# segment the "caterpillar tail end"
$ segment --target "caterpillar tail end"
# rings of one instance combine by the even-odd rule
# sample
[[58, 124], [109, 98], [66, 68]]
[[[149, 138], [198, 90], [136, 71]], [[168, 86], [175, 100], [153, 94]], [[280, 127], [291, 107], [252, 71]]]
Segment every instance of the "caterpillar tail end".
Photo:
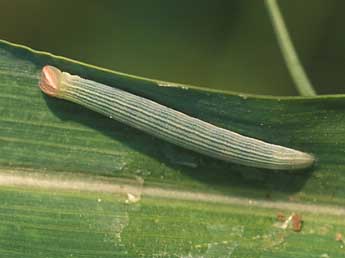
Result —
[[59, 97], [60, 85], [61, 78], [62, 72], [58, 69], [57, 68], [52, 66], [47, 65], [43, 67], [39, 84], [40, 89], [46, 94], [53, 97]]
[[299, 169], [305, 169], [313, 166], [316, 160], [314, 156], [308, 153], [300, 152], [299, 153], [298, 157], [295, 158], [295, 163], [294, 168]]
[[312, 167], [315, 163], [316, 161], [315, 157], [311, 154], [288, 148], [283, 147], [281, 147], [285, 149], [282, 149], [277, 153], [273, 155], [276, 159], [277, 162], [279, 160], [280, 165], [278, 169], [296, 170], [305, 169]]

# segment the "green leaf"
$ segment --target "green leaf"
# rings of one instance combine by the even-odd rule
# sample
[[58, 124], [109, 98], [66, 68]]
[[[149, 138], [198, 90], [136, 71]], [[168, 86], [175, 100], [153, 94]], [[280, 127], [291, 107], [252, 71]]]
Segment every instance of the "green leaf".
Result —
[[[0, 46], [0, 218], [0, 257], [254, 257], [342, 257], [345, 253], [344, 242], [335, 240], [336, 233], [345, 234], [344, 184], [345, 99], [343, 95], [306, 98], [241, 95], [146, 79], [115, 72], [1, 41]], [[48, 63], [62, 70], [129, 91], [206, 121], [258, 139], [312, 153], [318, 158], [316, 166], [306, 171], [279, 172], [241, 166], [212, 159], [183, 149], [140, 132], [74, 104], [45, 96], [38, 87], [41, 68]], [[275, 219], [279, 211], [288, 217], [293, 213], [301, 215], [304, 222], [300, 232], [293, 231], [291, 225], [286, 228]]]

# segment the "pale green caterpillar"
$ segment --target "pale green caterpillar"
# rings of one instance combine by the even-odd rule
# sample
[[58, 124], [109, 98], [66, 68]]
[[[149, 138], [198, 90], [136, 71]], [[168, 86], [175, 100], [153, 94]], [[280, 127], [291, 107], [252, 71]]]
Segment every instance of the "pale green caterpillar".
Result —
[[45, 66], [42, 71], [41, 81], [39, 85], [43, 92], [51, 96], [68, 100], [77, 103], [125, 124], [136, 128], [157, 137], [172, 143], [217, 159], [254, 167], [280, 170], [301, 169], [311, 166], [314, 162], [314, 157], [307, 153], [277, 145], [267, 143], [263, 141], [248, 137], [239, 134], [216, 126], [167, 107], [145, 98], [112, 87], [63, 72], [56, 68], [51, 66]]

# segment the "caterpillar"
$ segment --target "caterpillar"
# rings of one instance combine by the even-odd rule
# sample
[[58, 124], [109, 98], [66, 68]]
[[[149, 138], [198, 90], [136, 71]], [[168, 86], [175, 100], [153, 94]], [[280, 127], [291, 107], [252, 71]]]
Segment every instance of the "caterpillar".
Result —
[[278, 170], [290, 170], [303, 169], [312, 165], [315, 159], [313, 155], [289, 148], [269, 143], [231, 131], [193, 117], [145, 98], [103, 84], [61, 71], [55, 67], [47, 65], [42, 70], [39, 86], [44, 93], [50, 96], [67, 100], [81, 105], [127, 125], [138, 129], [156, 137], [190, 150], [221, 160], [254, 167]]

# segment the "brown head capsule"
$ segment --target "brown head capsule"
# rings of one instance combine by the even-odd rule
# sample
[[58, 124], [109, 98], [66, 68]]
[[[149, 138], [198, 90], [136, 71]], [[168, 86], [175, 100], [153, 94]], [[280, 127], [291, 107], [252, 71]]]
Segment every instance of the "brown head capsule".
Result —
[[59, 97], [59, 89], [61, 78], [60, 79], [61, 75], [62, 74], [60, 70], [52, 66], [47, 65], [42, 69], [41, 78], [39, 83], [39, 87], [40, 87], [42, 91], [48, 95], [55, 97]]

